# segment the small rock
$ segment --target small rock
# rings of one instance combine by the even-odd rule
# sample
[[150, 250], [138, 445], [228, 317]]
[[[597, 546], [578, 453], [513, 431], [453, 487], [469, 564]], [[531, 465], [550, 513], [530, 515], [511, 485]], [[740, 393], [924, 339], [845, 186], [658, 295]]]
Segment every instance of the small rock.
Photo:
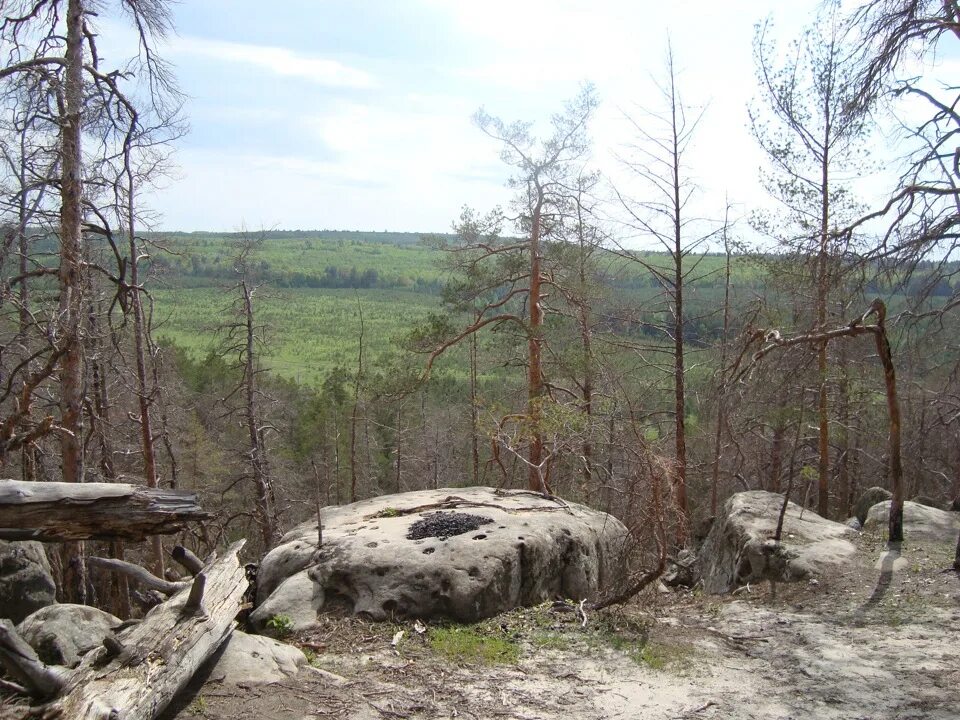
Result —
[[866, 522], [869, 511], [875, 504], [891, 499], [892, 495], [891, 492], [883, 488], [874, 486], [863, 492], [853, 507], [853, 516], [857, 518], [860, 522], [862, 527]]
[[688, 549], [682, 549], [675, 560], [671, 559], [665, 572], [661, 579], [662, 583], [669, 587], [694, 587], [700, 579], [696, 553]]
[[58, 604], [41, 608], [22, 621], [17, 628], [18, 633], [36, 652], [43, 662], [72, 668], [77, 666], [84, 654], [102, 644], [105, 636], [122, 623], [119, 618], [93, 607], [70, 604]]
[[875, 564], [875, 569], [884, 572], [900, 572], [904, 570], [908, 567], [908, 561], [904, 558], [896, 551], [883, 551], [880, 555]]
[[248, 622], [251, 627], [262, 630], [273, 617], [282, 616], [289, 620], [289, 630], [298, 631], [309, 627], [315, 623], [320, 609], [324, 603], [324, 596], [319, 587], [315, 584], [306, 571], [301, 571], [285, 580], [267, 599], [250, 614]]
[[233, 684], [278, 682], [298, 673], [300, 668], [307, 663], [307, 658], [300, 649], [264, 636], [251, 635], [238, 630], [233, 632], [215, 656], [209, 679]]
[[30, 541], [0, 541], [0, 617], [8, 618], [14, 623], [18, 623], [36, 610], [54, 604], [56, 600], [56, 587], [53, 580], [48, 561], [42, 543]]

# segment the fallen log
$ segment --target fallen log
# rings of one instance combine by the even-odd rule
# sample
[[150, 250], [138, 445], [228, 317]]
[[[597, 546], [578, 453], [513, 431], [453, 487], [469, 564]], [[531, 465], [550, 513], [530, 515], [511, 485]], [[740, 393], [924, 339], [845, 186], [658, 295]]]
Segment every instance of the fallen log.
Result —
[[121, 540], [140, 541], [149, 536], [175, 533], [189, 522], [210, 518], [198, 504], [196, 494], [188, 491], [152, 488], [122, 483], [75, 483], [49, 482], [39, 483], [0, 479], [0, 540], [37, 540], [47, 542], [86, 540]]
[[238, 558], [238, 553], [245, 541], [240, 541], [229, 548], [223, 557], [210, 562], [188, 586], [180, 590], [167, 601], [153, 608], [141, 622], [124, 629], [106, 641], [103, 648], [89, 652], [78, 668], [69, 674], [60, 697], [42, 708], [43, 717], [67, 720], [154, 720], [188, 683], [203, 662], [213, 654], [230, 634], [247, 585], [245, 571]]

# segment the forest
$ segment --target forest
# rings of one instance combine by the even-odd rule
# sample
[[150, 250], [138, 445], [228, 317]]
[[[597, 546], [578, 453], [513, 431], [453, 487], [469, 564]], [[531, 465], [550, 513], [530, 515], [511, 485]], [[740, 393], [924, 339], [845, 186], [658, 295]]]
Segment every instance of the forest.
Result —
[[[324, 508], [403, 491], [480, 486], [524, 489], [601, 509], [622, 520], [637, 542], [637, 566], [651, 567], [702, 541], [727, 497], [746, 489], [776, 492], [828, 519], [845, 521], [864, 490], [878, 485], [893, 492], [888, 539], [901, 541], [904, 500], [944, 506], [960, 500], [960, 256], [956, 253], [960, 178], [956, 87], [915, 70], [957, 52], [960, 10], [954, 1], [865, 0], [855, 7], [825, 1], [812, 25], [783, 47], [762, 22], [755, 32], [756, 101], [749, 109], [750, 129], [766, 161], [760, 171], [771, 204], [703, 217], [689, 153], [708, 114], [688, 102], [671, 53], [656, 73], [661, 93], [630, 119], [636, 141], [621, 160], [622, 183], [592, 166], [591, 133], [601, 98], [586, 83], [542, 126], [477, 111], [473, 124], [495, 143], [511, 174], [512, 204], [499, 209], [464, 207], [445, 232], [331, 230], [167, 231], [155, 224], [143, 190], [170, 169], [188, 120], [172, 69], [152, 48], [173, 29], [166, 0], [18, 0], [2, 3], [0, 91], [0, 198], [0, 477], [29, 482], [120, 483], [194, 492], [210, 518], [177, 534], [175, 541], [201, 557], [246, 537], [243, 558], [258, 561], [289, 530]], [[91, 571], [84, 558], [100, 555], [136, 561], [163, 578], [173, 540], [152, 536], [148, 543], [71, 540], [47, 546], [61, 598], [130, 615], [130, 588]], [[98, 53], [100, 15], [130, 24], [139, 39], [134, 56], [110, 65]], [[878, 162], [895, 168], [896, 181], [879, 202], [859, 196], [857, 180]], [[877, 159], [878, 137], [892, 126], [897, 140]]]

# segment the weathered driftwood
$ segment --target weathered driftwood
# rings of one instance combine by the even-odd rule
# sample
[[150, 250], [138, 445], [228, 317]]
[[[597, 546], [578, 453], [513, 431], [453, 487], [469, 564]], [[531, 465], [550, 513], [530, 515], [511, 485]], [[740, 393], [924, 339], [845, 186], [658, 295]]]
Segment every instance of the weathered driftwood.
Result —
[[125, 629], [109, 640], [102, 649], [90, 652], [77, 669], [71, 672], [59, 699], [44, 708], [45, 716], [74, 720], [154, 720], [184, 687], [207, 658], [212, 655], [232, 631], [247, 583], [244, 569], [237, 556], [244, 541], [240, 541], [227, 550], [223, 557], [210, 563], [187, 588], [182, 589], [166, 602], [153, 608], [141, 622]]
[[193, 552], [181, 545], [177, 545], [171, 550], [171, 555], [174, 560], [188, 571], [193, 576], [197, 575], [202, 570], [204, 563]]
[[191, 585], [191, 581], [170, 581], [157, 577], [138, 565], [114, 558], [88, 557], [87, 562], [89, 567], [98, 568], [123, 574], [149, 589], [156, 590], [165, 595], [169, 596]]
[[67, 681], [68, 672], [62, 668], [48, 666], [41, 661], [32, 647], [19, 636], [11, 621], [7, 619], [0, 619], [0, 663], [11, 677], [19, 683], [29, 694], [38, 699], [43, 700], [58, 696]]
[[35, 540], [51, 542], [91, 539], [98, 540], [125, 540], [138, 541], [152, 535], [168, 534], [178, 531], [188, 522], [205, 519], [210, 516], [200, 508], [195, 493], [179, 490], [150, 488], [124, 483], [95, 483], [29, 482], [0, 479], [0, 540]]

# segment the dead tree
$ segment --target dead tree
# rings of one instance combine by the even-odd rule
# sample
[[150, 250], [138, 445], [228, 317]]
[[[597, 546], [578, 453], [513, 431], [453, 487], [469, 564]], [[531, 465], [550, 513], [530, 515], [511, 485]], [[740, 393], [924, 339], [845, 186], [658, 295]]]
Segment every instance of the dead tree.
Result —
[[620, 248], [617, 253], [648, 270], [662, 290], [669, 319], [658, 328], [670, 345], [670, 349], [654, 348], [655, 352], [669, 352], [671, 366], [672, 404], [675, 470], [672, 474], [673, 496], [678, 512], [677, 545], [686, 545], [689, 529], [689, 511], [687, 493], [686, 367], [689, 353], [685, 340], [689, 319], [685, 292], [695, 277], [699, 263], [698, 250], [713, 233], [709, 230], [697, 232], [696, 220], [690, 212], [690, 203], [696, 189], [687, 170], [689, 153], [703, 110], [695, 112], [682, 101], [672, 49], [667, 45], [665, 82], [658, 86], [663, 105], [659, 111], [644, 110], [639, 118], [627, 117], [637, 137], [621, 161], [630, 174], [642, 182], [647, 192], [639, 200], [617, 193], [629, 228], [655, 241], [669, 256], [669, 267], [663, 267], [647, 259], [643, 253]]
[[260, 364], [260, 354], [265, 344], [264, 329], [256, 323], [254, 300], [260, 287], [255, 281], [250, 258], [262, 239], [246, 235], [240, 238], [234, 266], [238, 279], [232, 289], [235, 294], [231, 309], [235, 319], [222, 328], [223, 338], [220, 349], [221, 356], [236, 357], [235, 367], [240, 373], [240, 380], [223, 400], [229, 404], [235, 396], [240, 398], [239, 407], [229, 407], [228, 413], [239, 413], [246, 432], [246, 454], [249, 470], [248, 477], [253, 483], [256, 496], [254, 516], [259, 530], [265, 551], [273, 547], [279, 537], [279, 525], [276, 497], [271, 475], [266, 444], [266, 434], [269, 428], [263, 418], [261, 406], [263, 394], [259, 386], [259, 377], [264, 371]]
[[[901, 417], [897, 389], [895, 369], [886, 328], [886, 307], [882, 300], [876, 298], [867, 310], [848, 324], [831, 330], [784, 337], [776, 330], [758, 330], [751, 335], [734, 364], [735, 381], [739, 381], [751, 371], [765, 356], [778, 349], [808, 344], [825, 344], [835, 339], [869, 334], [874, 337], [877, 351], [883, 370], [888, 414], [888, 462], [892, 496], [888, 524], [888, 539], [890, 543], [903, 542], [903, 507], [904, 497], [901, 449]], [[743, 368], [738, 367], [751, 346], [760, 343], [761, 347], [754, 352], [749, 363]], [[876, 321], [872, 324], [866, 323], [871, 316]]]
[[[104, 271], [116, 285], [121, 296], [127, 289], [122, 261], [115, 272], [95, 266], [87, 255], [84, 240], [85, 217], [90, 209], [89, 204], [104, 176], [103, 170], [116, 160], [114, 148], [125, 145], [116, 135], [130, 129], [143, 130], [140, 119], [157, 108], [158, 99], [172, 88], [166, 68], [152, 51], [152, 44], [169, 26], [169, 13], [164, 0], [123, 0], [123, 11], [132, 19], [139, 38], [138, 57], [117, 73], [102, 69], [93, 19], [100, 7], [88, 0], [26, 0], [4, 5], [0, 34], [9, 53], [6, 66], [0, 71], [0, 81], [28, 86], [46, 100], [45, 131], [59, 135], [56, 161], [45, 176], [37, 180], [59, 191], [59, 265], [56, 269], [59, 294], [49, 336], [51, 341], [44, 354], [57, 360], [47, 377], [59, 379], [59, 417], [38, 423], [19, 436], [20, 444], [35, 442], [43, 434], [55, 433], [60, 445], [60, 464], [65, 482], [83, 482], [85, 471], [84, 440], [85, 373], [84, 352], [85, 335], [84, 324], [86, 275], [96, 269]], [[85, 586], [82, 546], [67, 542], [63, 547], [64, 591], [69, 599], [84, 600]], [[24, 411], [42, 379], [30, 383], [43, 355], [19, 367], [23, 401], [3, 421], [31, 425], [29, 414]], [[83, 153], [84, 134], [95, 134], [99, 142], [96, 153]], [[123, 85], [141, 81], [148, 92], [125, 91]], [[145, 99], [146, 112], [137, 112], [132, 97]]]

